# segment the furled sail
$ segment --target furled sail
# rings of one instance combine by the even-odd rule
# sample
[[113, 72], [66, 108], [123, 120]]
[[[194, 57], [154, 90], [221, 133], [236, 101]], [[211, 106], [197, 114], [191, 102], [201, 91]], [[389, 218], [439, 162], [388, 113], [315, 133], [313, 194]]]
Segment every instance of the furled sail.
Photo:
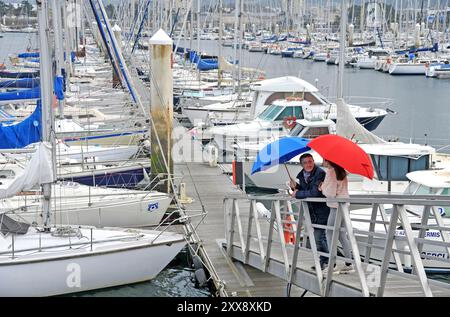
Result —
[[[221, 69], [223, 71], [233, 72], [234, 69], [238, 70], [238, 66], [233, 64], [229, 62], [224, 58], [223, 57], [219, 57], [219, 69]], [[265, 74], [265, 71], [258, 69], [255, 68], [241, 67], [241, 71], [244, 72], [248, 73]]]
[[49, 143], [41, 142], [37, 147], [36, 151], [27, 165], [22, 174], [21, 174], [6, 188], [0, 188], [0, 199], [11, 197], [22, 191], [30, 190], [40, 184], [52, 183], [54, 180], [54, 175], [52, 165], [52, 157], [51, 146]]
[[387, 143], [385, 141], [369, 131], [364, 127], [355, 119], [350, 110], [348, 106], [342, 98], [337, 100], [336, 106], [337, 108], [336, 133], [339, 135], [348, 139], [354, 140], [358, 143], [373, 144]]

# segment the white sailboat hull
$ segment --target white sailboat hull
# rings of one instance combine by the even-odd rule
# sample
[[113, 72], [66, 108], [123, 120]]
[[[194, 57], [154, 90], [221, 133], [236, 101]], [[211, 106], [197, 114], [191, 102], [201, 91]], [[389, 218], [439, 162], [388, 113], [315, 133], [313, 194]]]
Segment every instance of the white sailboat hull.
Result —
[[[102, 201], [93, 202], [89, 202], [89, 198], [81, 198], [71, 197], [71, 199], [63, 199], [61, 203], [58, 201], [52, 215], [53, 223], [65, 225], [67, 224], [90, 225], [100, 227], [133, 227], [154, 226], [158, 225], [161, 221], [170, 204], [171, 200], [170, 196], [160, 196], [155, 198], [150, 195], [146, 198], [138, 197], [131, 197], [122, 199], [118, 199], [113, 196], [107, 197]], [[40, 210], [40, 205], [26, 206], [26, 211], [18, 213], [20, 217], [30, 223], [35, 222], [40, 225], [44, 222]]]
[[192, 124], [196, 124], [202, 122], [210, 122], [217, 125], [231, 124], [245, 120], [250, 118], [249, 111], [233, 109], [215, 110], [210, 110], [199, 108], [190, 107], [188, 108], [183, 108], [183, 112], [189, 119]]
[[392, 75], [425, 75], [425, 64], [411, 64], [405, 63], [407, 64], [401, 63], [395, 63], [390, 65], [389, 69], [389, 73]]
[[[130, 238], [108, 243], [97, 243], [91, 251], [88, 236], [83, 246], [77, 246], [70, 249], [66, 246], [64, 250], [44, 249], [40, 252], [30, 252], [24, 255], [19, 254], [13, 259], [9, 256], [4, 255], [0, 256], [0, 274], [2, 281], [0, 285], [0, 296], [51, 296], [91, 290], [140, 282], [153, 279], [175, 256], [185, 244], [182, 236], [174, 234], [166, 234], [171, 236], [152, 243], [159, 231], [148, 236], [144, 233], [152, 231], [141, 230], [144, 234], [144, 238]], [[16, 236], [16, 242], [20, 242], [20, 239], [30, 239], [34, 235], [33, 240], [37, 245], [36, 234], [28, 234], [24, 236]], [[83, 235], [89, 235], [87, 230]]]

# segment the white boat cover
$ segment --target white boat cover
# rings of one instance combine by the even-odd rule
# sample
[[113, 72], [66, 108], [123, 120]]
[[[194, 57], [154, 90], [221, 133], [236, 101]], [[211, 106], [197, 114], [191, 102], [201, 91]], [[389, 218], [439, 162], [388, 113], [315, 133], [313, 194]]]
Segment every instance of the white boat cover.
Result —
[[30, 190], [37, 185], [51, 183], [54, 181], [54, 176], [52, 162], [52, 157], [51, 144], [44, 142], [39, 143], [35, 152], [22, 173], [17, 177], [14, 180], [7, 188], [0, 188], [0, 199], [11, 197], [22, 191]]

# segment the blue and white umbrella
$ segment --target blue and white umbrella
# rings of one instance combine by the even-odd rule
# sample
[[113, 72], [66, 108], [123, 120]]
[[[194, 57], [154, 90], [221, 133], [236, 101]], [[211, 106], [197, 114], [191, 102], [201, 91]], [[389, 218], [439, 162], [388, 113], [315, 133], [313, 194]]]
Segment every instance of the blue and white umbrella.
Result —
[[283, 137], [267, 145], [262, 149], [258, 152], [257, 156], [253, 165], [251, 174], [266, 170], [271, 167], [276, 165], [285, 163], [294, 157], [302, 153], [311, 150], [307, 145], [311, 140], [297, 137]]

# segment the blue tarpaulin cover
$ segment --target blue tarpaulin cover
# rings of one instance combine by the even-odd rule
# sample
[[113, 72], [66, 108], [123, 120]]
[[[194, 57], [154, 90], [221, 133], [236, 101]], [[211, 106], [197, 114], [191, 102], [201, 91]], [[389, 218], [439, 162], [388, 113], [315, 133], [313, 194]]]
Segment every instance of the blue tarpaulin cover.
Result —
[[32, 114], [27, 118], [21, 122], [17, 123], [17, 124], [5, 126], [3, 125], [0, 126], [0, 148], [3, 149], [22, 148], [32, 143], [40, 141], [41, 137], [41, 104], [40, 99], [37, 104], [36, 108]]

